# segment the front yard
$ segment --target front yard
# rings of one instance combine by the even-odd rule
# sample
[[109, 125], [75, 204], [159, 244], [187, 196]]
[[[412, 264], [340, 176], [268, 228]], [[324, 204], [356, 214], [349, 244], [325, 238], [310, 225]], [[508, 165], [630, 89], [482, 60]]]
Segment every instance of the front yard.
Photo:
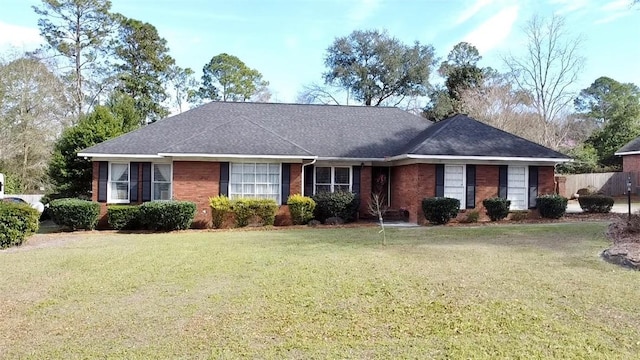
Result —
[[0, 251], [0, 358], [12, 358], [299, 358], [634, 358], [640, 350], [640, 292], [637, 273], [603, 262], [597, 254], [609, 245], [604, 237], [605, 223], [552, 224], [390, 229], [386, 248], [380, 245], [376, 227], [261, 231], [187, 232], [164, 234], [120, 234], [113, 232], [88, 232], [36, 235], [25, 247]]

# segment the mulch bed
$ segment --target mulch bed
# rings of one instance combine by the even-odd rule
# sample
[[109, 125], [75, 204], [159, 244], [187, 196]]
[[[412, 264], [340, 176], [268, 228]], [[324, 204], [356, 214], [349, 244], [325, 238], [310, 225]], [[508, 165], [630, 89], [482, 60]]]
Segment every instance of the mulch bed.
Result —
[[613, 242], [612, 246], [600, 253], [604, 260], [625, 267], [635, 270], [640, 270], [640, 215], [634, 213], [630, 218], [626, 215], [618, 215], [612, 219], [612, 221], [607, 230], [606, 236]]

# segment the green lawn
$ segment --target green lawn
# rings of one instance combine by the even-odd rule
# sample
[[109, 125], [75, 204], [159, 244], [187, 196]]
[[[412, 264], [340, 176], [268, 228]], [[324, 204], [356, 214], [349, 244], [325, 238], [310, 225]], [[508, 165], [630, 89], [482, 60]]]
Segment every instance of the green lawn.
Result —
[[165, 234], [122, 234], [97, 232], [45, 235], [51, 244], [0, 252], [0, 358], [263, 358], [267, 359], [296, 358], [636, 358], [640, 348], [640, 274], [605, 263], [597, 256], [606, 246], [603, 223], [390, 229], [386, 248], [380, 245], [377, 228], [305, 229], [274, 231], [188, 232]]

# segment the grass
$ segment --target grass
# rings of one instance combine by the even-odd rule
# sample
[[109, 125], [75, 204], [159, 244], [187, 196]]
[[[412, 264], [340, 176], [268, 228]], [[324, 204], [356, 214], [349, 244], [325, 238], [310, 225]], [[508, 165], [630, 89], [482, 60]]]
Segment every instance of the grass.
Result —
[[597, 255], [606, 245], [603, 223], [557, 224], [399, 229], [388, 229], [388, 246], [382, 247], [376, 228], [306, 229], [280, 231], [192, 232], [161, 234], [74, 233], [50, 235], [53, 245], [0, 252], [0, 358], [275, 358], [635, 358], [640, 348], [640, 290], [637, 273], [602, 262]]

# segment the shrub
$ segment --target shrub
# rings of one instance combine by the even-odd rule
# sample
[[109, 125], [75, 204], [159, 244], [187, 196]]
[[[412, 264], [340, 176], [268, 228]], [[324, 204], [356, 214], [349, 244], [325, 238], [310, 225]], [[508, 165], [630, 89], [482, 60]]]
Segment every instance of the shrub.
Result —
[[540, 213], [541, 217], [546, 218], [557, 219], [561, 217], [565, 214], [567, 205], [568, 199], [559, 195], [555, 194], [548, 195], [541, 195], [536, 198], [536, 203]]
[[243, 227], [249, 225], [251, 219], [257, 217], [263, 225], [273, 225], [275, 221], [275, 216], [277, 212], [278, 206], [275, 200], [271, 199], [254, 199], [242, 198], [231, 201], [231, 208], [235, 216], [235, 222], [237, 227]]
[[153, 230], [167, 231], [188, 229], [193, 221], [195, 215], [196, 209], [195, 203], [186, 201], [162, 200], [158, 200], [145, 203], [139, 206], [140, 220], [143, 226], [148, 229]]
[[139, 206], [123, 205], [112, 205], [108, 207], [107, 214], [109, 224], [113, 229], [120, 230], [124, 229], [129, 230], [138, 229], [142, 227], [140, 220], [140, 210]]
[[594, 195], [598, 193], [598, 189], [591, 185], [589, 185], [585, 188], [582, 188], [578, 190], [577, 190], [576, 194], [579, 196]]
[[614, 203], [614, 199], [611, 197], [603, 195], [583, 195], [578, 198], [578, 201], [582, 210], [588, 213], [609, 213]]
[[346, 222], [351, 222], [357, 220], [357, 214], [360, 204], [360, 199], [356, 194], [345, 191], [337, 191], [332, 193], [328, 192], [322, 192], [317, 194], [312, 197], [316, 204], [314, 211], [314, 218], [322, 222], [331, 217], [340, 217]]
[[27, 205], [0, 202], [0, 249], [23, 244], [27, 238], [38, 230], [39, 226], [39, 218], [40, 214], [34, 209]]
[[426, 198], [422, 200], [422, 207], [425, 217], [430, 223], [438, 225], [448, 223], [452, 218], [456, 217], [460, 207], [460, 201], [457, 199], [445, 197], [434, 197], [430, 198]]
[[509, 213], [510, 204], [511, 204], [510, 200], [498, 197], [494, 197], [483, 200], [483, 205], [485, 208], [487, 214], [492, 221], [498, 221], [506, 218]]
[[97, 224], [100, 210], [100, 204], [92, 201], [70, 198], [52, 200], [49, 204], [51, 216], [54, 222], [58, 225], [66, 227], [74, 231], [80, 229], [93, 230]]
[[527, 219], [529, 215], [529, 212], [527, 211], [515, 211], [511, 213], [510, 221], [522, 221]]
[[227, 214], [231, 212], [231, 203], [228, 197], [224, 195], [220, 195], [213, 197], [209, 198], [209, 203], [212, 210], [212, 223], [215, 228], [221, 228], [227, 215]]
[[306, 197], [299, 194], [293, 194], [295, 195], [290, 195], [287, 201], [293, 224], [296, 225], [303, 225], [308, 223], [313, 217], [314, 210], [316, 206], [315, 201], [310, 197]]
[[480, 215], [479, 211], [475, 210], [472, 210], [467, 213], [465, 217], [461, 222], [466, 223], [477, 223], [479, 220]]

